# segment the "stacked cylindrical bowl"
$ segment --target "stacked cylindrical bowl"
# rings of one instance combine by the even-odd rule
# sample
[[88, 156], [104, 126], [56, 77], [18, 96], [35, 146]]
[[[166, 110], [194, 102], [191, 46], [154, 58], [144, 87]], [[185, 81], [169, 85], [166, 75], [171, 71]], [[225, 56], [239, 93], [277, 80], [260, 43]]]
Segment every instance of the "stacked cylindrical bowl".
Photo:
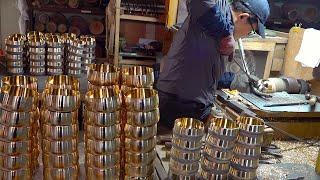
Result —
[[158, 95], [156, 91], [150, 88], [154, 82], [153, 71], [146, 67], [137, 66], [135, 67], [126, 67], [122, 69], [122, 88], [124, 95], [124, 103], [123, 114], [125, 118], [123, 120], [123, 130], [124, 134], [123, 138], [124, 146], [122, 165], [124, 169], [124, 179], [154, 179], [154, 161], [156, 157], [156, 152], [155, 148], [156, 144], [157, 124], [159, 120], [159, 108], [158, 110], [159, 102]]
[[32, 75], [45, 75], [46, 71], [45, 64], [46, 66], [45, 58], [46, 60], [46, 43], [45, 38], [43, 34], [39, 32], [29, 32], [27, 36], [28, 44], [27, 53], [28, 51], [29, 67], [29, 73]]
[[62, 75], [64, 72], [64, 39], [58, 35], [51, 35], [47, 37], [46, 36], [47, 51], [46, 58], [47, 74], [50, 75]]
[[86, 74], [89, 69], [89, 65], [93, 63], [94, 63], [95, 57], [95, 53], [96, 41], [94, 37], [92, 36], [81, 36], [80, 39], [84, 41], [85, 45], [84, 44], [83, 61], [83, 72]]
[[203, 155], [201, 161], [201, 169], [200, 174], [203, 179], [227, 179], [230, 166], [230, 161], [232, 157], [233, 151], [238, 133], [239, 132], [239, 128], [237, 124], [231, 120], [224, 118], [214, 118], [210, 120], [210, 124], [208, 128], [208, 133], [203, 151]]
[[249, 179], [249, 180], [257, 178], [256, 171], [258, 167], [259, 163], [259, 159], [261, 152], [261, 145], [263, 141], [264, 122], [262, 119], [249, 117], [240, 117], [237, 122], [240, 128], [239, 134], [237, 137], [237, 142], [235, 147], [233, 151], [233, 156], [231, 160], [231, 166], [229, 172], [229, 177], [233, 179]]
[[70, 45], [68, 55], [67, 74], [70, 75], [78, 77], [79, 77], [83, 74], [82, 73], [83, 55], [85, 43], [83, 40], [77, 39], [73, 39], [75, 40], [70, 41]]
[[12, 74], [23, 74], [24, 72], [24, 68], [25, 64], [24, 59], [25, 52], [24, 50], [26, 38], [24, 35], [18, 34], [12, 34], [14, 35], [10, 35], [6, 40], [5, 38], [6, 52], [6, 61], [7, 71]]
[[46, 86], [42, 96], [42, 101], [43, 105], [41, 111], [42, 142], [43, 162], [43, 175], [44, 179], [68, 179], [73, 180], [79, 179], [79, 165], [78, 158], [79, 160], [78, 145], [78, 111], [80, 104], [79, 82], [75, 78], [58, 74], [57, 76], [52, 76], [47, 79]]
[[2, 82], [3, 87], [0, 90], [0, 94], [1, 98], [0, 103], [0, 127], [1, 131], [0, 136], [0, 179], [32, 179], [32, 175], [38, 165], [37, 159], [39, 154], [37, 138], [39, 114], [39, 111], [37, 107], [38, 103], [38, 94], [37, 90], [32, 88], [37, 86], [36, 80], [32, 78], [19, 76], [20, 77], [3, 77]]
[[62, 36], [64, 43], [64, 68], [66, 72], [67, 68], [67, 64], [69, 55], [69, 51], [71, 42], [72, 41], [76, 39], [76, 34], [72, 33], [64, 33]]
[[176, 120], [174, 126], [173, 132], [172, 147], [170, 153], [169, 176], [172, 179], [196, 179], [197, 174], [199, 169], [199, 161], [201, 156], [200, 153], [202, 144], [202, 140], [204, 133], [204, 124], [200, 121], [195, 119], [189, 118], [182, 118]]

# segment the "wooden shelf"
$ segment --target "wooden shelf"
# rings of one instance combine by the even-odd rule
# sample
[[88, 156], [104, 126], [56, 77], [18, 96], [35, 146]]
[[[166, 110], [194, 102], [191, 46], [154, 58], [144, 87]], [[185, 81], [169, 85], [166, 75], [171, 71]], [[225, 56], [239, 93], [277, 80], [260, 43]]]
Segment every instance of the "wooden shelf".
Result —
[[105, 15], [105, 10], [100, 8], [87, 8], [89, 7], [81, 8], [76, 8], [62, 7], [54, 5], [55, 6], [46, 5], [48, 6], [41, 6], [40, 8], [38, 7], [30, 6], [31, 9], [34, 10], [40, 11], [53, 12], [69, 13], [76, 14], [82, 14], [99, 15]]
[[142, 16], [134, 15], [122, 14], [121, 16], [120, 14], [120, 19], [130, 20], [137, 21], [149, 22], [154, 23], [163, 23], [160, 20], [160, 19], [153, 17]]

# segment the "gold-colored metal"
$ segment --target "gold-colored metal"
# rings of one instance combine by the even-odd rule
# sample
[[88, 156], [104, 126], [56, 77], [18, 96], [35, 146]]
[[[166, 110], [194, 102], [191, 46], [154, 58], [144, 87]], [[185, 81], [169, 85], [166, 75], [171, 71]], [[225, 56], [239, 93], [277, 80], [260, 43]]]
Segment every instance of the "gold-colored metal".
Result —
[[56, 126], [58, 125], [43, 124], [42, 127], [42, 135], [47, 138], [45, 139], [56, 140], [66, 140], [79, 137], [78, 136], [79, 128], [78, 129], [78, 124], [68, 125], [62, 126], [60, 125]]
[[25, 43], [26, 37], [24, 35], [20, 34], [14, 34], [9, 36], [7, 36], [9, 37], [5, 39], [5, 44], [9, 46], [23, 46]]
[[24, 154], [31, 153], [33, 150], [33, 144], [34, 142], [30, 140], [24, 141], [7, 141], [1, 140], [0, 143], [0, 153], [10, 155]]
[[87, 110], [85, 110], [85, 119], [86, 123], [90, 125], [101, 126], [110, 126], [121, 123], [120, 122], [120, 111], [110, 112], [105, 113], [103, 112], [95, 112]]
[[77, 124], [78, 122], [78, 111], [68, 112], [59, 112], [46, 110], [42, 110], [41, 113], [41, 115], [43, 123], [47, 124], [56, 125], [61, 125], [61, 126], [73, 124]]
[[200, 175], [203, 179], [210, 180], [223, 180], [228, 179], [228, 171], [223, 173], [220, 173], [216, 171], [212, 171], [206, 170], [205, 169], [201, 167], [200, 170]]
[[22, 180], [20, 179], [27, 180], [31, 180], [32, 176], [32, 170], [29, 168], [14, 170], [9, 170], [1, 168], [0, 169], [0, 179], [9, 180]]
[[101, 86], [106, 86], [115, 85], [119, 84], [119, 79], [120, 73], [119, 69], [113, 66], [114, 65], [98, 64], [91, 64], [90, 66], [89, 64], [88, 79], [88, 80], [91, 84]]
[[31, 60], [29, 61], [30, 67], [38, 67], [45, 66], [46, 62], [45, 64], [45, 61], [33, 61]]
[[158, 123], [159, 119], [160, 119], [160, 115], [159, 110], [157, 107], [156, 109], [148, 112], [137, 112], [127, 111], [127, 124], [129, 124], [135, 126], [141, 126], [143, 127], [148, 126], [152, 126]]
[[74, 54], [70, 54], [68, 57], [68, 62], [82, 62], [82, 57]]
[[256, 136], [245, 136], [239, 135], [237, 138], [238, 143], [245, 144], [243, 145], [256, 146], [261, 146], [261, 145], [263, 142], [263, 137], [262, 135]]
[[20, 155], [14, 156], [4, 155], [0, 155], [0, 164], [1, 168], [4, 168], [10, 170], [15, 170], [19, 169], [30, 168], [32, 163], [31, 154], [22, 154]]
[[97, 126], [93, 126], [91, 125], [85, 124], [85, 133], [88, 138], [98, 140], [111, 140], [117, 137], [119, 137], [121, 130], [120, 124], [118, 124], [110, 126], [100, 126], [102, 127]]
[[8, 141], [22, 141], [29, 140], [32, 136], [33, 135], [32, 128], [28, 126], [24, 127], [20, 127], [8, 126], [1, 124], [0, 125], [0, 138], [4, 139]]
[[45, 61], [46, 56], [44, 55], [46, 54], [29, 54], [29, 60], [38, 61]]
[[82, 69], [68, 69], [68, 75], [79, 77], [80, 77], [82, 73]]
[[10, 54], [8, 53], [4, 56], [6, 56], [7, 61], [23, 61], [23, 59], [24, 55], [22, 54]]
[[183, 175], [179, 174], [179, 172], [174, 172], [174, 170], [170, 169], [169, 174], [170, 179], [175, 180], [196, 180], [196, 174], [194, 173]]
[[24, 52], [24, 48], [21, 46], [15, 46], [17, 47], [11, 46], [6, 46], [5, 49], [6, 52], [13, 53], [22, 54]]
[[46, 81], [46, 89], [51, 88], [57, 89], [59, 88], [63, 89], [78, 90], [80, 89], [80, 84], [78, 79], [74, 77], [65, 75], [56, 75], [54, 76], [49, 76], [47, 80]]
[[237, 143], [234, 148], [233, 150], [234, 154], [242, 156], [249, 158], [255, 158], [259, 159], [259, 157], [261, 153], [261, 147], [259, 146], [250, 146], [239, 143]]
[[87, 92], [85, 99], [86, 108], [91, 111], [100, 112], [112, 112], [116, 111], [120, 108], [121, 104], [121, 97], [119, 88], [113, 87], [112, 88], [95, 90]]
[[220, 138], [216, 136], [214, 136], [210, 134], [208, 134], [206, 140], [207, 143], [212, 146], [218, 148], [220, 148], [228, 150], [232, 150], [232, 149], [235, 145], [235, 140], [225, 140]]
[[104, 141], [94, 140], [87, 138], [85, 138], [85, 146], [86, 152], [94, 154], [107, 154], [116, 152], [120, 150], [120, 138], [117, 138], [113, 140], [108, 141]]
[[45, 54], [46, 51], [44, 47], [43, 48], [35, 47], [29, 47], [28, 49], [29, 53], [36, 54]]
[[31, 31], [27, 33], [27, 38], [29, 39], [33, 39], [35, 37], [39, 37], [44, 38], [44, 34], [41, 32], [35, 31]]
[[119, 89], [119, 86], [118, 85], [106, 86], [98, 86], [94, 85], [89, 82], [88, 83], [88, 91], [97, 90], [102, 89], [115, 88]]
[[210, 146], [206, 144], [203, 150], [203, 153], [207, 155], [207, 158], [212, 160], [212, 162], [214, 158], [215, 159], [221, 161], [229, 161], [232, 157], [233, 154], [231, 150], [226, 150], [219, 148], [215, 148]]
[[246, 157], [237, 155], [234, 155], [231, 160], [231, 164], [236, 167], [241, 167], [245, 169], [254, 169], [258, 168], [259, 164], [259, 158], [257, 158], [247, 159]]
[[8, 111], [0, 108], [0, 116], [1, 124], [2, 124], [10, 126], [28, 126], [32, 125], [33, 122], [38, 119], [39, 115], [38, 108], [36, 111], [26, 112], [22, 112]]
[[42, 140], [43, 152], [46, 153], [63, 154], [65, 154], [72, 153], [77, 151], [78, 147], [78, 140], [76, 139], [60, 141], [52, 141], [45, 139]]
[[63, 168], [67, 167], [74, 166], [78, 165], [79, 156], [77, 152], [73, 153], [65, 154], [59, 154], [43, 153], [43, 163], [45, 167], [52, 168]]
[[7, 85], [14, 86], [19, 86], [25, 88], [31, 88], [29, 89], [37, 90], [37, 78], [31, 76], [15, 75], [13, 76], [6, 76], [1, 79], [1, 86]]
[[152, 89], [146, 89], [138, 88], [130, 91], [125, 94], [125, 101], [127, 110], [131, 111], [146, 112], [154, 110], [158, 108], [159, 104], [159, 100], [157, 91]]
[[96, 154], [86, 153], [86, 165], [90, 167], [103, 168], [111, 168], [117, 166], [120, 162], [120, 154], [118, 151], [117, 153], [109, 154], [102, 154], [104, 155]]
[[63, 62], [64, 61], [63, 56], [64, 55], [58, 54], [47, 54], [46, 58], [47, 56], [47, 61], [58, 62], [56, 61], [60, 62]]
[[157, 125], [142, 127], [138, 126], [134, 126], [127, 124], [126, 124], [124, 128], [124, 130], [125, 136], [130, 138], [137, 139], [148, 139], [153, 137], [157, 135]]
[[62, 38], [59, 36], [48, 36], [50, 37], [46, 37], [47, 48], [48, 46], [49, 48], [47, 49], [54, 47], [62, 47], [64, 46], [64, 42], [63, 38]]
[[78, 48], [76, 49], [80, 48], [84, 48], [85, 42], [82, 40], [78, 39], [74, 39], [74, 40], [70, 42], [70, 46], [74, 47], [72, 48]]
[[64, 71], [63, 66], [61, 67], [57, 67], [47, 66], [47, 74], [50, 75], [63, 75]]
[[210, 120], [210, 124], [208, 130], [209, 133], [213, 135], [219, 136], [219, 138], [230, 139], [235, 139], [238, 134], [239, 130], [239, 126], [233, 121], [229, 119], [223, 118], [214, 118]]
[[153, 174], [147, 177], [136, 177], [134, 176], [132, 177], [128, 175], [125, 175], [124, 180], [154, 180], [155, 178], [154, 172]]
[[171, 149], [170, 154], [171, 158], [178, 159], [183, 162], [187, 163], [199, 161], [201, 156], [200, 154], [200, 150], [193, 151], [183, 150], [177, 148], [173, 145]]
[[24, 62], [21, 60], [14, 61], [10, 60], [9, 59], [6, 63], [7, 67], [23, 67], [24, 66]]
[[172, 142], [174, 145], [175, 146], [183, 150], [192, 150], [190, 151], [200, 150], [202, 145], [202, 141], [200, 140], [196, 140], [190, 139], [191, 140], [186, 139], [183, 139], [175, 135], [173, 135]]
[[175, 124], [174, 126], [173, 133], [181, 137], [190, 138], [199, 138], [201, 139], [204, 134], [204, 126], [203, 122], [200, 121], [192, 118], [182, 118], [175, 120]]
[[51, 88], [49, 89], [45, 89], [43, 94], [44, 96], [43, 103], [45, 108], [49, 109], [47, 110], [62, 112], [70, 112], [74, 111], [78, 109], [80, 105], [80, 92], [75, 90], [63, 89], [55, 89]]
[[131, 87], [149, 87], [153, 85], [154, 81], [154, 73], [152, 68], [141, 66], [134, 66], [130, 67], [123, 67], [122, 70], [122, 81], [124, 85]]
[[86, 35], [87, 36], [80, 36], [80, 39], [84, 41], [85, 42], [85, 46], [92, 46], [90, 47], [95, 46], [96, 46], [96, 41], [95, 37]]
[[151, 138], [146, 140], [139, 140], [128, 138], [125, 139], [125, 149], [128, 151], [144, 153], [145, 152], [150, 152], [156, 145], [156, 137]]
[[154, 172], [154, 164], [152, 163], [144, 166], [132, 164], [131, 163], [127, 163], [126, 165], [125, 163], [125, 174], [129, 176], [138, 177], [147, 177], [151, 176]]
[[240, 132], [244, 133], [248, 133], [259, 134], [263, 133], [265, 124], [263, 120], [259, 118], [247, 117], [241, 117], [237, 120], [240, 127]]
[[204, 156], [204, 157], [201, 158], [201, 165], [203, 170], [212, 171], [226, 172], [225, 173], [226, 175], [229, 169], [230, 165], [228, 161], [221, 161], [213, 160], [215, 161], [210, 160]]
[[30, 66], [30, 67], [29, 71], [31, 75], [43, 75], [47, 72], [46, 71], [45, 67], [41, 66]]
[[43, 171], [44, 179], [49, 180], [77, 180], [79, 176], [79, 166], [69, 166], [71, 167], [61, 168], [47, 168], [45, 167]]
[[64, 62], [62, 61], [57, 61], [53, 60], [55, 61], [47, 60], [47, 66], [51, 68], [49, 69], [54, 68], [59, 68], [63, 69], [64, 67]]
[[199, 167], [199, 163], [197, 160], [196, 162], [184, 163], [178, 161], [172, 158], [170, 158], [170, 162], [169, 166], [171, 170], [175, 171], [173, 172], [178, 172], [180, 174], [184, 175], [189, 174], [193, 174], [198, 172]]
[[68, 68], [77, 69], [82, 69], [82, 63], [80, 62], [68, 62]]
[[130, 163], [140, 165], [147, 165], [153, 162], [153, 161], [156, 157], [156, 150], [154, 149], [149, 152], [143, 153], [139, 153], [128, 151], [125, 152], [125, 161], [126, 163]]
[[240, 179], [253, 180], [257, 178], [256, 169], [248, 170], [243, 170], [237, 169], [232, 166], [231, 165], [229, 172], [229, 174], [230, 178], [235, 179]]
[[19, 67], [11, 68], [13, 67], [8, 67], [8, 69], [7, 69], [10, 74], [23, 74], [24, 72], [24, 71], [23, 67]]
[[110, 169], [104, 168], [86, 167], [86, 171], [87, 179], [90, 180], [96, 180], [115, 179], [119, 179], [120, 171], [120, 170], [119, 166], [115, 166], [117, 167], [109, 168]]

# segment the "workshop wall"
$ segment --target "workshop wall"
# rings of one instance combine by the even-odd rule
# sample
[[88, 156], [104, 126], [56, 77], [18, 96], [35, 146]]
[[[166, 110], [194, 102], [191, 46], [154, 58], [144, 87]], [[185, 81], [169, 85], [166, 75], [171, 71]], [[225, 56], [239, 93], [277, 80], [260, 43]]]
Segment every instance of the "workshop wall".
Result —
[[19, 31], [19, 26], [18, 22], [20, 15], [20, 13], [18, 9], [17, 10], [16, 0], [0, 0], [0, 28], [1, 48], [4, 48], [4, 38], [13, 33], [18, 33]]

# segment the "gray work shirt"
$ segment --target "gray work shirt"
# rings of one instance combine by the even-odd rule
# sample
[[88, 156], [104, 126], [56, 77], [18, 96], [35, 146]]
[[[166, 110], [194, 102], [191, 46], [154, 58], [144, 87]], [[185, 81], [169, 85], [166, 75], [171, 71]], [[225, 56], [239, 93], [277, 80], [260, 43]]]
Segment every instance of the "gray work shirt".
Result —
[[[189, 6], [189, 15], [180, 29], [175, 36], [168, 54], [168, 59], [164, 66], [163, 70], [160, 75], [157, 85], [158, 90], [168, 93], [177, 95], [181, 99], [198, 102], [207, 105], [212, 104], [214, 97], [215, 84], [225, 69], [223, 60], [220, 56], [217, 37], [213, 36], [198, 23], [198, 18], [204, 15], [208, 9], [214, 5], [214, 0], [192, 0]], [[198, 4], [192, 6], [195, 3], [203, 3], [203, 6]], [[228, 10], [230, 14], [230, 9], [228, 4]], [[216, 29], [218, 27], [210, 25]]]

